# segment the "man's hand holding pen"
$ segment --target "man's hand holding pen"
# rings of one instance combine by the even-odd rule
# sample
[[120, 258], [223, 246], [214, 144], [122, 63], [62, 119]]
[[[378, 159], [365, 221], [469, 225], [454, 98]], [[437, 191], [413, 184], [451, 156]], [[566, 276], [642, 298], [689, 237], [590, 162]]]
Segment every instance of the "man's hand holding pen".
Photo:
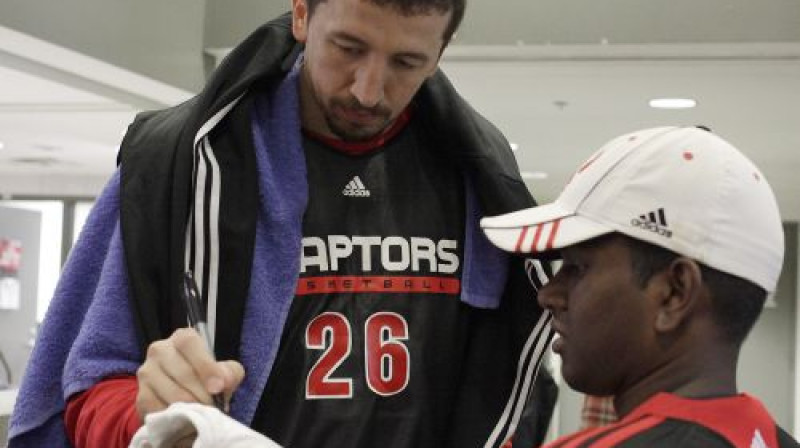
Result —
[[139, 387], [136, 404], [137, 412], [142, 420], [149, 413], [165, 409], [173, 402], [197, 402], [214, 406], [213, 394], [223, 393], [227, 404], [232, 394], [244, 378], [244, 370], [241, 364], [235, 361], [215, 361], [206, 347], [206, 343], [194, 329], [190, 328], [177, 329], [168, 339], [155, 342], [149, 346], [144, 364], [139, 369], [137, 373]]
[[[171, 404], [177, 402], [195, 402], [222, 407], [222, 412], [227, 412], [230, 398], [243, 379], [245, 372], [241, 364], [235, 361], [216, 361], [210, 349], [203, 322], [200, 318], [196, 304], [189, 306], [192, 300], [196, 300], [196, 293], [191, 287], [186, 291], [187, 307], [190, 322], [195, 328], [182, 328], [175, 331], [169, 338], [152, 343], [148, 348], [145, 361], [137, 372], [138, 386], [136, 409], [143, 422], [147, 414], [165, 409]], [[191, 277], [187, 275], [188, 280], [187, 285], [192, 286]]]

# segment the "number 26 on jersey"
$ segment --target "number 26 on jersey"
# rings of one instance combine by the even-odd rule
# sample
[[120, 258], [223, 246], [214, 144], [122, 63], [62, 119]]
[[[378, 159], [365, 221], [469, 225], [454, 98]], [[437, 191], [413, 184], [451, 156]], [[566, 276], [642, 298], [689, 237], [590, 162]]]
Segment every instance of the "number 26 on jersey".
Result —
[[[364, 327], [364, 361], [366, 381], [369, 388], [375, 393], [382, 396], [392, 396], [402, 391], [408, 386], [410, 371], [410, 358], [408, 348], [404, 343], [408, 338], [408, 324], [400, 314], [389, 312], [379, 312], [371, 315], [366, 321]], [[307, 349], [323, 350], [323, 354], [310, 370], [306, 382], [306, 399], [328, 399], [353, 398], [353, 378], [334, 377], [335, 371], [351, 354], [352, 344], [352, 327], [344, 315], [334, 312], [325, 312], [313, 319], [306, 328], [305, 341]]]

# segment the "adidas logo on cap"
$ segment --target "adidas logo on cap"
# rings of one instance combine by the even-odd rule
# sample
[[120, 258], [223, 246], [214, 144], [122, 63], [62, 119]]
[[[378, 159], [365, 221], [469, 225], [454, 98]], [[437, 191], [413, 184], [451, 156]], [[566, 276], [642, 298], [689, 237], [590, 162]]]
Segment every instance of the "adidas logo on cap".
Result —
[[356, 197], [370, 197], [370, 192], [364, 185], [359, 176], [355, 176], [345, 187], [343, 191], [343, 196]]
[[651, 211], [645, 214], [643, 214], [631, 220], [631, 225], [651, 231], [665, 237], [670, 238], [672, 237], [672, 231], [668, 229], [664, 208], [660, 208], [655, 211]]

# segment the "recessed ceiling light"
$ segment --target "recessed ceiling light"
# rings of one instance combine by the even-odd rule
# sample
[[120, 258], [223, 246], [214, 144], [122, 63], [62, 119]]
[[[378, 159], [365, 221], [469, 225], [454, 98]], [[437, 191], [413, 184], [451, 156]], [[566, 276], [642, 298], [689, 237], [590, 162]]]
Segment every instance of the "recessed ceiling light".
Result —
[[53, 152], [60, 151], [62, 148], [59, 146], [47, 143], [37, 143], [33, 145], [35, 149], [46, 152]]
[[55, 165], [61, 164], [61, 161], [55, 158], [51, 157], [19, 157], [17, 158], [11, 159], [11, 162], [18, 164], [36, 166], [49, 167]]
[[2, 142], [0, 142], [0, 150], [4, 149], [4, 143]]
[[548, 173], [540, 171], [522, 171], [520, 174], [523, 179], [532, 180], [540, 180], [547, 179], [548, 177]]
[[510, 149], [511, 147], [512, 151], [517, 151], [519, 149], [519, 145], [517, 143], [511, 142], [510, 145]]
[[689, 98], [658, 98], [656, 99], [651, 99], [649, 102], [650, 107], [654, 108], [665, 109], [683, 109], [694, 108], [697, 104], [696, 100]]

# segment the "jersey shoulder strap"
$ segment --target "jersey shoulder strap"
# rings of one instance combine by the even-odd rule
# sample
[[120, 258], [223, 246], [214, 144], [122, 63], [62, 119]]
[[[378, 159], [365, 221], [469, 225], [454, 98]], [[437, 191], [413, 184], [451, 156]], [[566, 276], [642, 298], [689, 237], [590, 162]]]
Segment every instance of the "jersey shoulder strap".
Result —
[[638, 415], [651, 415], [697, 423], [720, 435], [736, 447], [772, 447], [779, 446], [777, 442], [777, 434], [775, 422], [761, 402], [755, 398], [746, 394], [740, 394], [733, 396], [708, 399], [689, 399], [666, 393], [660, 393], [643, 404], [631, 414]]
[[800, 443], [796, 440], [790, 435], [781, 427], [776, 425], [777, 432], [778, 448], [791, 448], [800, 447]]

